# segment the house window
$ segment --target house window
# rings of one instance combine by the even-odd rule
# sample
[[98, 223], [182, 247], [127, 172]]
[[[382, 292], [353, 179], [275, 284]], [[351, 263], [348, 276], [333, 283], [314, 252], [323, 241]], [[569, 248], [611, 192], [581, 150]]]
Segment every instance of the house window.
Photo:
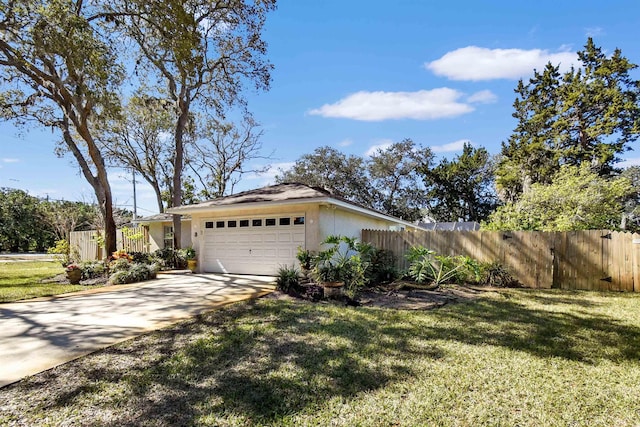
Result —
[[291, 219], [287, 217], [285, 218], [280, 218], [279, 221], [279, 225], [282, 226], [286, 226], [290, 225], [291, 221]]
[[237, 221], [233, 220], [229, 220], [227, 223], [228, 228], [233, 228], [237, 227]]
[[304, 225], [305, 223], [305, 218], [304, 216], [294, 217], [294, 225]]
[[174, 248], [174, 240], [173, 227], [171, 226], [164, 226], [163, 231], [164, 229], [163, 240], [163, 247], [166, 248]]
[[225, 226], [225, 222], [223, 221], [217, 221], [216, 224], [216, 228], [224, 228]]
[[214, 228], [214, 222], [212, 221], [208, 221], [206, 222], [205, 223], [205, 228], [210, 229]]
[[262, 226], [262, 219], [253, 219], [252, 222], [252, 226], [254, 227], [258, 227]]
[[239, 226], [242, 227], [249, 227], [249, 220], [240, 220], [239, 222]]
[[276, 224], [276, 219], [274, 218], [269, 218], [265, 220], [265, 225], [268, 226], [275, 226]]

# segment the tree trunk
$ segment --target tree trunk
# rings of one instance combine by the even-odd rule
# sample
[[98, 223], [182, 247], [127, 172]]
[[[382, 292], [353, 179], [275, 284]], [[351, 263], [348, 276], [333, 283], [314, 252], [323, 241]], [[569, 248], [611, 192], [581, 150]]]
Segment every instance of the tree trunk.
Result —
[[77, 160], [83, 174], [94, 190], [105, 225], [105, 247], [106, 253], [110, 255], [111, 253], [116, 251], [116, 225], [113, 216], [113, 207], [112, 196], [103, 157], [102, 156], [86, 127], [75, 124], [75, 128], [86, 143], [92, 162], [96, 169], [96, 176], [94, 176], [89, 165], [71, 135], [69, 121], [65, 115], [61, 125], [64, 139], [73, 155]]
[[[173, 192], [172, 203], [175, 208], [182, 204], [182, 184], [181, 180], [184, 162], [184, 133], [187, 125], [189, 110], [189, 103], [184, 92], [178, 101], [180, 113], [176, 126], [175, 135], [175, 154], [174, 163]], [[181, 249], [181, 215], [173, 215], [174, 249]]]

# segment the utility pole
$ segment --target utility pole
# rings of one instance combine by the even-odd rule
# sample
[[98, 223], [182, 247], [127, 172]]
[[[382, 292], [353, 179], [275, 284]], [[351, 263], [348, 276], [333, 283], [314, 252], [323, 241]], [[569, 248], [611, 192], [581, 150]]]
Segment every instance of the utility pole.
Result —
[[133, 183], [133, 222], [135, 227], [135, 223], [137, 219], [137, 208], [136, 187], [136, 182], [135, 171], [136, 170], [132, 169]]

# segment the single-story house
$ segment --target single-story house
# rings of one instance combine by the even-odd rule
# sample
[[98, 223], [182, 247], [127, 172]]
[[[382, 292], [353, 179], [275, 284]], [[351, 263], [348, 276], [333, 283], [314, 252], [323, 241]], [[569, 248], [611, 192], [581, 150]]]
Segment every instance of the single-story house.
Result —
[[474, 221], [460, 222], [426, 222], [420, 221], [417, 225], [421, 228], [425, 230], [434, 231], [479, 231], [481, 227], [479, 223]]
[[[148, 227], [149, 239], [149, 252], [169, 247], [173, 249], [173, 215], [166, 213], [161, 213], [136, 219], [137, 224]], [[181, 247], [185, 248], [192, 246], [191, 231], [191, 218], [187, 215], [181, 216]]]
[[417, 230], [415, 224], [361, 206], [332, 195], [328, 191], [295, 183], [288, 183], [264, 187], [196, 204], [176, 207], [167, 210], [167, 213], [191, 215], [191, 241], [198, 257], [198, 271], [264, 275], [275, 275], [280, 266], [298, 266], [296, 254], [299, 247], [312, 251], [321, 250], [321, 243], [328, 235], [341, 235], [360, 238], [362, 229], [402, 230]]

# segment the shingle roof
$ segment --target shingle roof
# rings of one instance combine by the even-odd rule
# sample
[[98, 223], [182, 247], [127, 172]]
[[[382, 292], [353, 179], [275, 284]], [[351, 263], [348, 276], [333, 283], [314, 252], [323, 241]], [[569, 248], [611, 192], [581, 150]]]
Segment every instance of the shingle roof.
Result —
[[476, 222], [440, 222], [426, 223], [421, 221], [417, 224], [421, 228], [432, 231], [478, 231], [480, 228], [480, 224]]
[[[167, 213], [161, 213], [157, 214], [144, 217], [138, 218], [137, 217], [136, 222], [161, 222], [172, 221], [174, 215]], [[190, 215], [182, 215], [181, 220], [189, 220], [191, 219]]]
[[332, 195], [327, 191], [319, 188], [306, 186], [307, 185], [296, 183], [283, 183], [243, 192], [191, 205], [187, 205], [174, 208], [170, 210], [177, 213], [181, 210], [196, 208], [201, 208], [233, 205], [247, 203], [288, 201], [297, 200], [323, 198], [329, 197]]

